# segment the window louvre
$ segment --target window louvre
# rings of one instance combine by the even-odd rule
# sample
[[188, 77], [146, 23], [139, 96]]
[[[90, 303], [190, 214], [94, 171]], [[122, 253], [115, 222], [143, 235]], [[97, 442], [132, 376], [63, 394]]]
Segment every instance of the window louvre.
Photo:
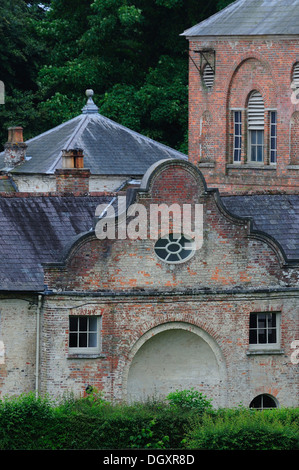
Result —
[[264, 102], [261, 94], [256, 91], [251, 94], [248, 104], [248, 130], [264, 130]]
[[293, 81], [297, 88], [299, 88], [299, 63], [298, 63], [294, 66], [293, 73], [293, 78], [292, 76]]
[[207, 88], [212, 88], [214, 83], [214, 71], [211, 66], [207, 64], [204, 69], [203, 72], [203, 79], [204, 83]]

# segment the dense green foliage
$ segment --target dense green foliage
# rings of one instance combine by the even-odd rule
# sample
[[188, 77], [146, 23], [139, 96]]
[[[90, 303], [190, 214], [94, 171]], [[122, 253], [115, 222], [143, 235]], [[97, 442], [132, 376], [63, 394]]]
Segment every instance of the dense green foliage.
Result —
[[35, 398], [34, 394], [23, 395], [18, 398], [8, 398], [0, 401], [0, 450], [34, 450], [43, 449], [52, 450], [67, 449], [71, 450], [86, 449], [170, 449], [177, 448], [186, 449], [245, 450], [299, 450], [299, 431], [298, 427], [299, 409], [250, 410], [244, 408], [212, 410], [210, 399], [191, 390], [172, 394], [164, 401], [128, 405], [122, 404], [112, 404], [104, 400], [96, 391], [84, 398], [78, 399], [69, 396], [58, 403], [46, 398]]
[[185, 446], [190, 449], [217, 450], [299, 450], [299, 409], [277, 409], [263, 410], [241, 409], [239, 410], [221, 410], [213, 414], [205, 414], [199, 419], [193, 423], [193, 427], [184, 440]]
[[2, 0], [0, 8], [0, 78], [5, 84], [5, 104], [0, 105], [0, 140], [3, 145], [7, 137], [7, 127], [11, 125], [23, 125], [26, 140], [79, 114], [85, 102], [84, 92], [88, 88], [94, 88], [96, 102], [102, 114], [134, 130], [187, 153], [188, 91], [188, 41], [179, 35], [186, 29], [203, 20], [228, 4], [233, 0], [47, 0], [41, 2], [34, 0]]

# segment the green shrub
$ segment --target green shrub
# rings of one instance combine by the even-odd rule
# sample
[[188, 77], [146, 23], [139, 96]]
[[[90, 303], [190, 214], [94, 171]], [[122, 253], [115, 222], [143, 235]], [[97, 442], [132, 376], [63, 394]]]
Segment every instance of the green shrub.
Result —
[[6, 449], [8, 448], [12, 450], [17, 449], [24, 448], [25, 442], [29, 449], [35, 448], [36, 443], [44, 429], [51, 421], [53, 417], [53, 409], [52, 404], [47, 397], [35, 397], [34, 392], [29, 394], [11, 398], [5, 398], [0, 404], [0, 449]]
[[295, 420], [295, 413], [285, 411], [280, 414], [280, 410], [265, 410], [263, 411], [242, 409], [244, 410], [221, 410], [217, 413], [211, 414], [206, 413], [197, 422], [189, 433], [184, 441], [186, 448], [193, 449], [226, 450], [299, 450], [298, 412]]
[[200, 392], [192, 388], [189, 390], [180, 390], [182, 391], [177, 390], [169, 394], [166, 398], [171, 408], [178, 408], [184, 410], [190, 410], [195, 411], [198, 413], [202, 413], [212, 408], [212, 403], [211, 405], [212, 400], [207, 399], [207, 397]]
[[298, 449], [299, 430], [298, 432], [299, 409], [280, 409], [259, 411], [241, 408], [213, 410], [210, 401], [198, 392], [190, 391], [176, 392], [168, 397], [168, 400], [133, 404], [112, 404], [104, 400], [101, 394], [95, 390], [85, 398], [76, 399], [72, 396], [66, 397], [59, 404], [51, 402], [47, 397], [43, 398], [30, 394], [0, 401], [0, 450], [76, 449], [126, 449], [130, 448], [165, 449], [192, 448], [226, 450], [240, 449], [283, 450]]

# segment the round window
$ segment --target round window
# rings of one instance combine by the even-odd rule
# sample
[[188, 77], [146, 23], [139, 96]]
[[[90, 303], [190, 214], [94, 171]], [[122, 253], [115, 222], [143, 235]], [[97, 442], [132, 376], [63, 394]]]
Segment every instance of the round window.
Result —
[[168, 263], [180, 263], [188, 260], [194, 253], [194, 248], [195, 244], [193, 239], [181, 234], [170, 234], [160, 238], [155, 245], [155, 252], [158, 257], [162, 260]]

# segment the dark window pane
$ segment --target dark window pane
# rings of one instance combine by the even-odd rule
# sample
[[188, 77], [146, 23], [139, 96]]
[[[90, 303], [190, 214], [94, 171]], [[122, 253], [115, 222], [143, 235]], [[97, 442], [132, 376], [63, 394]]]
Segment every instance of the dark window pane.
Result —
[[263, 408], [275, 408], [276, 406], [275, 402], [271, 397], [267, 395], [263, 395]]
[[261, 328], [266, 328], [266, 315], [262, 314], [259, 314], [258, 317], [258, 327]]
[[234, 161], [240, 161], [240, 151], [237, 149], [235, 149], [234, 152]]
[[80, 331], [87, 331], [87, 317], [80, 317], [79, 322], [79, 327]]
[[258, 131], [257, 134], [257, 143], [260, 145], [264, 144], [263, 143], [263, 131]]
[[87, 333], [80, 333], [79, 336], [79, 347], [87, 347]]
[[156, 242], [155, 246], [156, 248], [165, 247], [168, 243], [168, 239], [161, 238]]
[[257, 326], [257, 314], [250, 314], [250, 328], [256, 328]]
[[95, 333], [89, 333], [89, 337], [88, 338], [89, 342], [88, 347], [96, 347], [97, 345], [97, 334]]
[[263, 147], [259, 146], [257, 148], [257, 160], [258, 162], [262, 162], [263, 160]]
[[160, 258], [165, 259], [167, 257], [168, 253], [166, 250], [167, 249], [157, 249], [157, 251], [156, 251]]
[[257, 330], [250, 330], [249, 333], [249, 343], [252, 344], [257, 344]]
[[256, 131], [251, 131], [251, 142], [253, 145], [256, 144]]
[[253, 408], [261, 408], [262, 404], [261, 395], [258, 395], [260, 396], [255, 397], [250, 404], [250, 407]]
[[274, 343], [278, 342], [276, 340], [276, 329], [269, 329], [268, 332], [268, 343]]
[[77, 347], [77, 333], [70, 333], [69, 338], [69, 347]]
[[97, 317], [90, 317], [89, 320], [89, 331], [96, 331], [97, 329]]
[[266, 329], [259, 329], [258, 332], [258, 343], [261, 344], [265, 344], [267, 341], [266, 333]]
[[168, 258], [166, 259], [169, 261], [170, 261], [174, 262], [179, 260], [179, 258], [177, 254], [170, 254]]
[[190, 253], [190, 250], [187, 250], [183, 249], [179, 254], [182, 260], [183, 259], [184, 259], [188, 257]]
[[271, 123], [274, 123], [275, 125], [276, 121], [276, 112], [271, 112]]
[[69, 319], [70, 331], [77, 331], [78, 327], [78, 317], [70, 317]]
[[268, 327], [276, 327], [276, 314], [269, 314], [268, 319]]
[[256, 147], [252, 147], [251, 150], [251, 159], [252, 161], [256, 161]]

